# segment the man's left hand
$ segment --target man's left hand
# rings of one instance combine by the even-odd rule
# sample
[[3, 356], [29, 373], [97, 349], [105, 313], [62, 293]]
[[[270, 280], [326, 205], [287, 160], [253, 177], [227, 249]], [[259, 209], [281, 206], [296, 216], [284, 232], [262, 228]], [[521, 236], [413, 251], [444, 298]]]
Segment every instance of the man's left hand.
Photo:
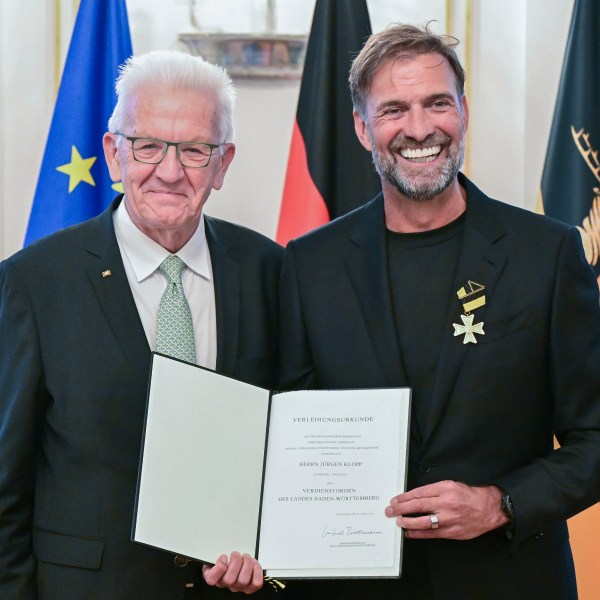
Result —
[[497, 486], [470, 486], [454, 481], [442, 481], [412, 490], [394, 497], [385, 511], [387, 517], [397, 517], [397, 524], [405, 530], [405, 537], [414, 539], [446, 538], [460, 540], [472, 539], [506, 524], [509, 520], [501, 508], [502, 491]]
[[256, 559], [247, 554], [242, 555], [238, 552], [232, 552], [229, 558], [225, 555], [220, 556], [213, 567], [206, 565], [202, 566], [203, 577], [208, 585], [217, 587], [226, 588], [233, 592], [241, 592], [246, 594], [250, 594], [255, 592], [262, 588], [263, 584], [263, 571], [261, 566]]

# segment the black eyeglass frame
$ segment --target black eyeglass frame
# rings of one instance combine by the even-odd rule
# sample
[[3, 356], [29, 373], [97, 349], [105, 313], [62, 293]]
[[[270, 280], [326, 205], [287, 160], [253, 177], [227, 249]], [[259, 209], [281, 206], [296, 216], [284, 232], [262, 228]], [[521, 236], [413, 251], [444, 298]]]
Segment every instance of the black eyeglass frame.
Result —
[[[209, 165], [214, 149], [223, 145], [224, 143], [215, 144], [204, 142], [188, 142], [184, 141], [180, 142], [172, 142], [156, 138], [129, 136], [119, 131], [115, 131], [114, 134], [123, 137], [132, 143], [132, 151], [133, 157], [136, 162], [140, 162], [144, 164], [160, 164], [164, 158], [170, 146], [175, 146], [177, 157], [181, 165], [186, 168], [205, 168]], [[201, 165], [190, 165], [184, 164], [181, 158], [180, 149], [180, 144], [195, 144], [205, 146], [210, 149], [210, 153], [205, 164]], [[153, 162], [139, 159], [136, 155], [134, 143], [139, 140], [157, 141], [166, 144], [166, 145], [159, 160]]]

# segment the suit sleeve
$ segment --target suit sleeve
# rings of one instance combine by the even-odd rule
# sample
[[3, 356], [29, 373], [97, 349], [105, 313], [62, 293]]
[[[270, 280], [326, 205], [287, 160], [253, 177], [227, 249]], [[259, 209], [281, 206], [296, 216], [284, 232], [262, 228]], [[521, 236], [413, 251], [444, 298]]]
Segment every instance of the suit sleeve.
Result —
[[295, 261], [294, 242], [289, 242], [285, 252], [280, 283], [280, 315], [279, 338], [279, 389], [284, 390], [309, 389], [315, 389], [319, 387], [313, 357], [307, 335], [304, 321], [301, 296]]
[[4, 600], [32, 600], [37, 598], [35, 579], [35, 562], [32, 552], [32, 519], [34, 499], [35, 466], [38, 459], [38, 445], [42, 434], [41, 421], [46, 399], [35, 321], [22, 278], [12, 272], [7, 262], [0, 265], [0, 373], [0, 597]]
[[516, 526], [513, 545], [545, 529], [549, 524], [566, 519], [600, 500], [600, 315], [598, 285], [591, 270], [584, 257], [579, 234], [574, 227], [565, 234], [557, 263], [550, 318], [547, 360], [555, 434], [561, 447], [494, 482], [510, 494], [516, 511]]

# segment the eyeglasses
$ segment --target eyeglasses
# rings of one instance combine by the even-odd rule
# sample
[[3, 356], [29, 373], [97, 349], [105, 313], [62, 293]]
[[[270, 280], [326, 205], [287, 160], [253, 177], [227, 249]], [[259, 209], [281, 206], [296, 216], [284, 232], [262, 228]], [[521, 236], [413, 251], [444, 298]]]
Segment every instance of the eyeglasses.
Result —
[[115, 134], [123, 137], [132, 143], [133, 158], [137, 161], [148, 164], [157, 164], [161, 162], [167, 153], [169, 146], [175, 146], [177, 156], [182, 166], [186, 167], [197, 168], [206, 167], [209, 163], [214, 149], [219, 147], [223, 144], [213, 144], [201, 142], [171, 142], [153, 138], [134, 137], [126, 135], [116, 130]]

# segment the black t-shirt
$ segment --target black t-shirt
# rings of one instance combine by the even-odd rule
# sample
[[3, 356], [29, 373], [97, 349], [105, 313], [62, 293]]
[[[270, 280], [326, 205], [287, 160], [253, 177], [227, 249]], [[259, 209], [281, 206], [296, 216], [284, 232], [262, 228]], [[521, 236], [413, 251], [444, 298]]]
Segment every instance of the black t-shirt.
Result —
[[395, 321], [408, 383], [412, 388], [413, 433], [420, 437], [422, 433], [418, 423], [423, 423], [429, 409], [434, 385], [440, 346], [444, 336], [453, 334], [453, 326], [445, 321], [451, 301], [456, 301], [456, 290], [452, 289], [456, 265], [461, 247], [465, 218], [464, 214], [443, 228], [417, 233], [398, 233], [386, 230], [386, 239], [389, 277]]

